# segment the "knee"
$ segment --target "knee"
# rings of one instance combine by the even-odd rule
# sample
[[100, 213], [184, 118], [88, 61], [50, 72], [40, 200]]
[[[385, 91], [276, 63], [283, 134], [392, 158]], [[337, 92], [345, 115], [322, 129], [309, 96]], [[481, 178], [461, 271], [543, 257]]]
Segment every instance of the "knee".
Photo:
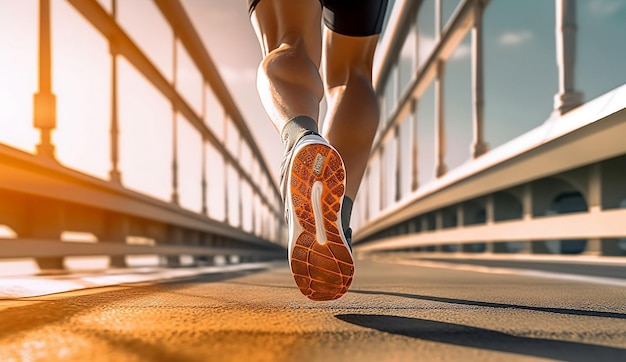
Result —
[[321, 100], [324, 91], [323, 84], [318, 68], [318, 64], [310, 58], [302, 41], [289, 44], [284, 43], [277, 48], [269, 52], [260, 65], [262, 71], [272, 83], [277, 83], [290, 84], [294, 86], [302, 87], [312, 92]]

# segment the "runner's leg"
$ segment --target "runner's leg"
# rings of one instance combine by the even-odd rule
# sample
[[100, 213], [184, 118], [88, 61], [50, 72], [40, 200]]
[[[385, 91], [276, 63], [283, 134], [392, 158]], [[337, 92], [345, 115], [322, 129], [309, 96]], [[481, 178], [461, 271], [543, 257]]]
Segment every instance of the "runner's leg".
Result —
[[303, 128], [316, 127], [319, 111], [319, 104], [324, 94], [323, 85], [319, 71], [321, 52], [321, 6], [319, 0], [261, 0], [251, 15], [251, 20], [261, 46], [263, 58], [258, 70], [257, 86], [261, 100], [276, 129], [282, 134], [286, 123], [296, 117], [304, 117], [313, 120], [313, 125], [305, 120]]
[[326, 28], [324, 40], [323, 70], [328, 108], [325, 119], [323, 133], [325, 137], [339, 152], [343, 158], [346, 170], [346, 195], [354, 201], [367, 164], [371, 147], [377, 130], [379, 119], [379, 111], [378, 102], [372, 84], [372, 70], [373, 56], [378, 39], [378, 35], [357, 37], [342, 35]]

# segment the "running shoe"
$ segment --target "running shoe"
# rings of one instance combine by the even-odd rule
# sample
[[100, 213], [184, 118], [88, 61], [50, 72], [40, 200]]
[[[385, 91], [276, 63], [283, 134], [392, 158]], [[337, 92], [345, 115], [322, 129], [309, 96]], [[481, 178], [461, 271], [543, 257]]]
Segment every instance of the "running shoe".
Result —
[[310, 133], [299, 139], [283, 161], [282, 180], [286, 219], [289, 231], [289, 242], [288, 251], [291, 270], [296, 283], [302, 293], [309, 298], [316, 301], [324, 301], [336, 299], [346, 293], [352, 281], [354, 270], [353, 257], [350, 244], [346, 237], [340, 216], [345, 190], [345, 167], [339, 153], [322, 137], [316, 133]]

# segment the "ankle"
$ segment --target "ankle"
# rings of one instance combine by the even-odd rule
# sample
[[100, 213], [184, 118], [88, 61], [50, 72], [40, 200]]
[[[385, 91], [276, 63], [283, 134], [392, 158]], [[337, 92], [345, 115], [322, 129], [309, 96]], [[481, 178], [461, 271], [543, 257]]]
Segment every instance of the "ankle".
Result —
[[299, 116], [293, 118], [286, 123], [281, 131], [281, 136], [286, 152], [290, 151], [298, 140], [304, 136], [308, 134], [314, 133], [318, 133], [318, 129], [316, 121], [311, 118], [307, 116]]

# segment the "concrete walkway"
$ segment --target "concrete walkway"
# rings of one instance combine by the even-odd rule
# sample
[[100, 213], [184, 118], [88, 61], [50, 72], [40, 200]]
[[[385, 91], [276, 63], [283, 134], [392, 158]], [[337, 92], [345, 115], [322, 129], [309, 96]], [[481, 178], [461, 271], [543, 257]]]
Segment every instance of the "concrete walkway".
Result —
[[245, 271], [199, 276], [159, 283], [136, 283], [32, 298], [0, 300], [0, 361], [331, 361], [508, 361], [519, 360], [626, 361], [626, 287], [517, 275], [495, 274], [359, 260], [355, 280], [350, 292], [336, 302], [311, 302], [299, 293], [285, 263], [267, 270]]

